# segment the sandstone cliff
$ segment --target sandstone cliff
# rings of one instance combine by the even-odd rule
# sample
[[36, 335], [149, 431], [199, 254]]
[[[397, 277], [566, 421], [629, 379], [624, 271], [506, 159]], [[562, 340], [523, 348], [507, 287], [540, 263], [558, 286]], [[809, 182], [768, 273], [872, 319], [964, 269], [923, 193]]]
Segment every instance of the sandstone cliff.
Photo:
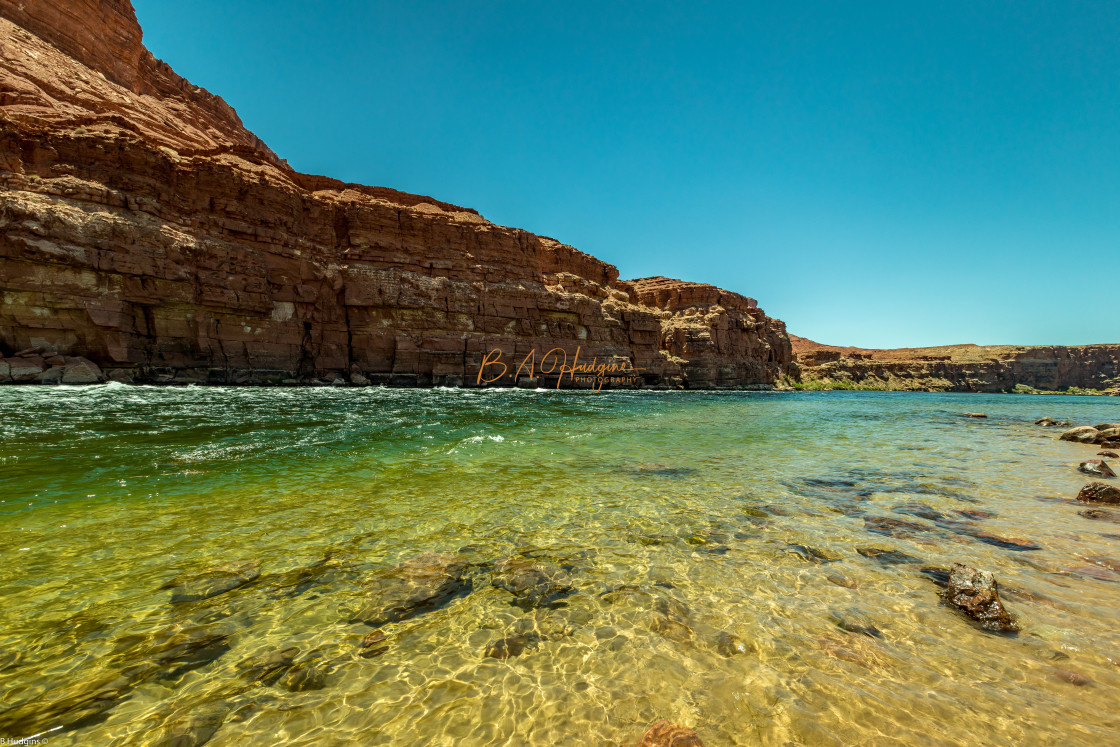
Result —
[[879, 350], [824, 345], [791, 335], [792, 345], [806, 386], [852, 387], [913, 391], [1003, 392], [1025, 387], [1046, 391], [1063, 391], [1071, 389], [1095, 390], [1111, 394], [1120, 394], [1120, 344], [1077, 346], [989, 346], [967, 345]]
[[[90, 359], [109, 378], [128, 381], [238, 383], [326, 381], [404, 385], [475, 385], [486, 355], [498, 349], [507, 363], [558, 348], [569, 361], [610, 363], [644, 386], [766, 388], [796, 372], [783, 323], [766, 317], [750, 299], [709, 286], [658, 278], [621, 282], [614, 267], [554, 240], [490, 223], [476, 212], [429, 198], [296, 173], [247, 130], [227, 103], [181, 78], [146, 50], [129, 0], [0, 0], [0, 353], [10, 360], [0, 379], [34, 382], [68, 380], [51, 365], [77, 367], [79, 378], [96, 369], [74, 357]], [[529, 382], [523, 367], [522, 384], [555, 385], [558, 371]], [[562, 386], [588, 386], [569, 377]]]

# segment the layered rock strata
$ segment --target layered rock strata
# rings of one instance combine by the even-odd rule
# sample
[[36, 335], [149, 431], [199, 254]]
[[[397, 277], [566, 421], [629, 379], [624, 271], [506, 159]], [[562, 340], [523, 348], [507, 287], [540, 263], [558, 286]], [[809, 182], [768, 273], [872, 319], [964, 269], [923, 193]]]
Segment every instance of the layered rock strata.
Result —
[[993, 392], [1015, 391], [1016, 387], [1047, 391], [1063, 391], [1073, 389], [1095, 390], [1110, 394], [1120, 394], [1120, 344], [1076, 346], [994, 346], [960, 345], [927, 348], [869, 349], [823, 345], [804, 338], [791, 336], [795, 357], [805, 381], [883, 389], [924, 391]]
[[766, 317], [753, 300], [709, 286], [659, 278], [623, 282], [614, 267], [553, 239], [493, 224], [474, 211], [420, 196], [297, 173], [247, 130], [227, 103], [179, 77], [143, 47], [139, 25], [128, 0], [0, 0], [0, 355], [83, 356], [113, 380], [176, 383], [292, 383], [317, 382], [469, 386], [492, 385], [768, 388], [796, 372], [783, 323]]

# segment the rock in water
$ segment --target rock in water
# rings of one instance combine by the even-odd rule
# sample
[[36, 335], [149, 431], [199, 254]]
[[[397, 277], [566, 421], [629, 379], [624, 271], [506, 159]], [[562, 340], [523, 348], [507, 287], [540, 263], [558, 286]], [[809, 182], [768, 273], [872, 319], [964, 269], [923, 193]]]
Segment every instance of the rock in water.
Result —
[[1096, 441], [1099, 444], [1110, 443], [1117, 440], [1120, 440], [1120, 427], [1112, 427], [1100, 431]]
[[1098, 477], [1109, 478], [1116, 477], [1116, 474], [1107, 463], [1100, 459], [1091, 459], [1080, 462], [1079, 471]]
[[1036, 425], [1040, 425], [1046, 427], [1051, 427], [1059, 425], [1059, 422], [1047, 416], [1035, 422]]
[[245, 661], [238, 665], [242, 676], [249, 682], [271, 685], [275, 683], [284, 675], [291, 671], [300, 652], [299, 647], [291, 647], [275, 651]]
[[786, 552], [814, 564], [830, 563], [842, 560], [843, 556], [828, 550], [823, 550], [799, 544], [791, 544], [786, 547]]
[[151, 744], [155, 747], [199, 747], [210, 741], [224, 722], [229, 709], [224, 706], [217, 705], [200, 709], [182, 717], [168, 722]]
[[922, 533], [931, 531], [930, 527], [914, 522], [879, 516], [866, 516], [864, 520], [864, 529], [870, 532], [903, 539], [916, 533]]
[[847, 588], [854, 589], [858, 588], [858, 581], [840, 573], [834, 573], [829, 575], [825, 578], [832, 583]]
[[193, 602], [208, 599], [249, 584], [259, 578], [261, 570], [260, 561], [245, 561], [214, 566], [203, 571], [199, 574], [184, 581], [173, 581], [163, 587], [172, 589], [171, 603]]
[[655, 614], [652, 620], [651, 630], [670, 640], [682, 643], [686, 643], [692, 640], [693, 633], [692, 629], [688, 625], [681, 621], [661, 614]]
[[875, 638], [882, 638], [882, 632], [864, 616], [858, 612], [838, 611], [833, 611], [829, 617], [839, 628], [848, 632], [860, 634]]
[[1120, 503], [1120, 489], [1101, 482], [1092, 482], [1083, 487], [1077, 495], [1077, 500], [1082, 502], [1093, 503]]
[[485, 656], [492, 658], [505, 659], [519, 656], [535, 641], [533, 637], [521, 634], [514, 635], [501, 639], [489, 645], [485, 651]]
[[62, 369], [60, 383], [65, 384], [95, 384], [106, 380], [100, 368], [94, 363], [84, 358], [70, 358]]
[[1111, 458], [1120, 458], [1120, 454], [1111, 451], [1103, 450], [1099, 452], [1098, 451], [1097, 456]]
[[746, 643], [739, 637], [733, 634], [726, 632], [721, 632], [717, 638], [717, 651], [722, 655], [726, 657], [731, 657], [736, 655], [748, 653], [750, 649]]
[[283, 688], [293, 692], [307, 691], [324, 689], [326, 677], [326, 672], [322, 667], [310, 662], [306, 662], [293, 668], [281, 679], [280, 684]]
[[359, 647], [366, 648], [387, 640], [387, 635], [379, 630], [374, 630], [363, 637]]
[[981, 413], [965, 412], [967, 413], [963, 413], [963, 417], [980, 418], [987, 418], [987, 414]]
[[896, 550], [877, 548], [857, 548], [857, 552], [861, 555], [875, 560], [882, 564], [888, 565], [918, 562], [918, 558]]
[[1097, 429], [1090, 426], [1082, 426], [1072, 428], [1062, 433], [1059, 439], [1061, 440], [1082, 443], [1092, 444], [1097, 442], [1100, 433]]
[[1004, 608], [999, 598], [997, 584], [991, 573], [957, 563], [951, 569], [944, 598], [947, 603], [961, 610], [985, 629], [1002, 633], [1018, 633], [1019, 627], [1012, 617]]
[[428, 552], [410, 559], [393, 568], [375, 574], [368, 585], [368, 600], [353, 621], [366, 623], [375, 627], [409, 618], [444, 606], [460, 593], [471, 589], [471, 580], [462, 576], [467, 562], [453, 555]]
[[1059, 668], [1054, 668], [1053, 673], [1057, 678], [1076, 686], [1088, 686], [1093, 684], [1093, 680], [1085, 675], [1075, 671]]
[[694, 730], [677, 725], [665, 720], [652, 724], [636, 747], [704, 747], [698, 735]]
[[533, 559], [524, 557], [511, 557], [500, 562], [495, 569], [491, 585], [509, 592], [515, 597], [512, 603], [523, 608], [531, 608], [549, 605], [567, 595], [572, 589], [571, 578], [561, 569], [542, 564]]

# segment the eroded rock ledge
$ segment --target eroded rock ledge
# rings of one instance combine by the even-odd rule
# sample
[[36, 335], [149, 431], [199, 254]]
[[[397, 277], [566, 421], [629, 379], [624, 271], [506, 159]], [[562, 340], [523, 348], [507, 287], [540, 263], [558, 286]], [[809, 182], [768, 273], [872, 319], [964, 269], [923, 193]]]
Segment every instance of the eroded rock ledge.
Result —
[[[622, 282], [615, 268], [558, 241], [490, 223], [475, 211], [420, 196], [297, 173], [248, 131], [225, 101], [187, 82], [144, 49], [134, 12], [128, 0], [0, 0], [0, 355], [11, 358], [19, 351], [90, 359], [110, 379], [138, 382], [264, 384], [320, 382], [474, 386], [486, 353], [498, 349], [511, 365], [511, 376], [494, 384], [556, 385], [556, 374], [512, 379], [516, 363], [535, 350], [539, 357], [552, 350], [583, 363], [612, 363], [637, 371], [630, 386], [703, 388], [768, 388], [796, 371], [783, 323], [766, 317], [753, 300], [709, 286], [659, 278]], [[564, 380], [561, 386], [593, 386], [592, 382]]]
[[994, 346], [960, 345], [927, 348], [869, 349], [825, 345], [791, 335], [793, 350], [807, 388], [860, 388], [911, 391], [995, 392], [1018, 391], [1068, 391], [1120, 395], [1120, 344], [1076, 346]]

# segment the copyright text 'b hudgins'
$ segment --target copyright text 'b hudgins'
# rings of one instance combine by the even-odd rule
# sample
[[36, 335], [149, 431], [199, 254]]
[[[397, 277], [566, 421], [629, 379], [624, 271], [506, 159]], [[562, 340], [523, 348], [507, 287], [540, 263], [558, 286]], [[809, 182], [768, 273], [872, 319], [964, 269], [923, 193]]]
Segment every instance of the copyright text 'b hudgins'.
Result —
[[568, 351], [558, 347], [548, 350], [540, 356], [535, 348], [521, 358], [505, 357], [501, 349], [496, 348], [487, 353], [482, 359], [476, 382], [478, 386], [493, 384], [515, 385], [524, 375], [534, 381], [540, 376], [555, 377], [557, 390], [563, 385], [591, 388], [595, 391], [616, 386], [633, 387], [641, 384], [640, 371], [628, 359], [617, 357], [604, 361], [594, 357], [591, 361], [581, 360], [581, 347], [577, 347], [573, 355], [569, 356]]

